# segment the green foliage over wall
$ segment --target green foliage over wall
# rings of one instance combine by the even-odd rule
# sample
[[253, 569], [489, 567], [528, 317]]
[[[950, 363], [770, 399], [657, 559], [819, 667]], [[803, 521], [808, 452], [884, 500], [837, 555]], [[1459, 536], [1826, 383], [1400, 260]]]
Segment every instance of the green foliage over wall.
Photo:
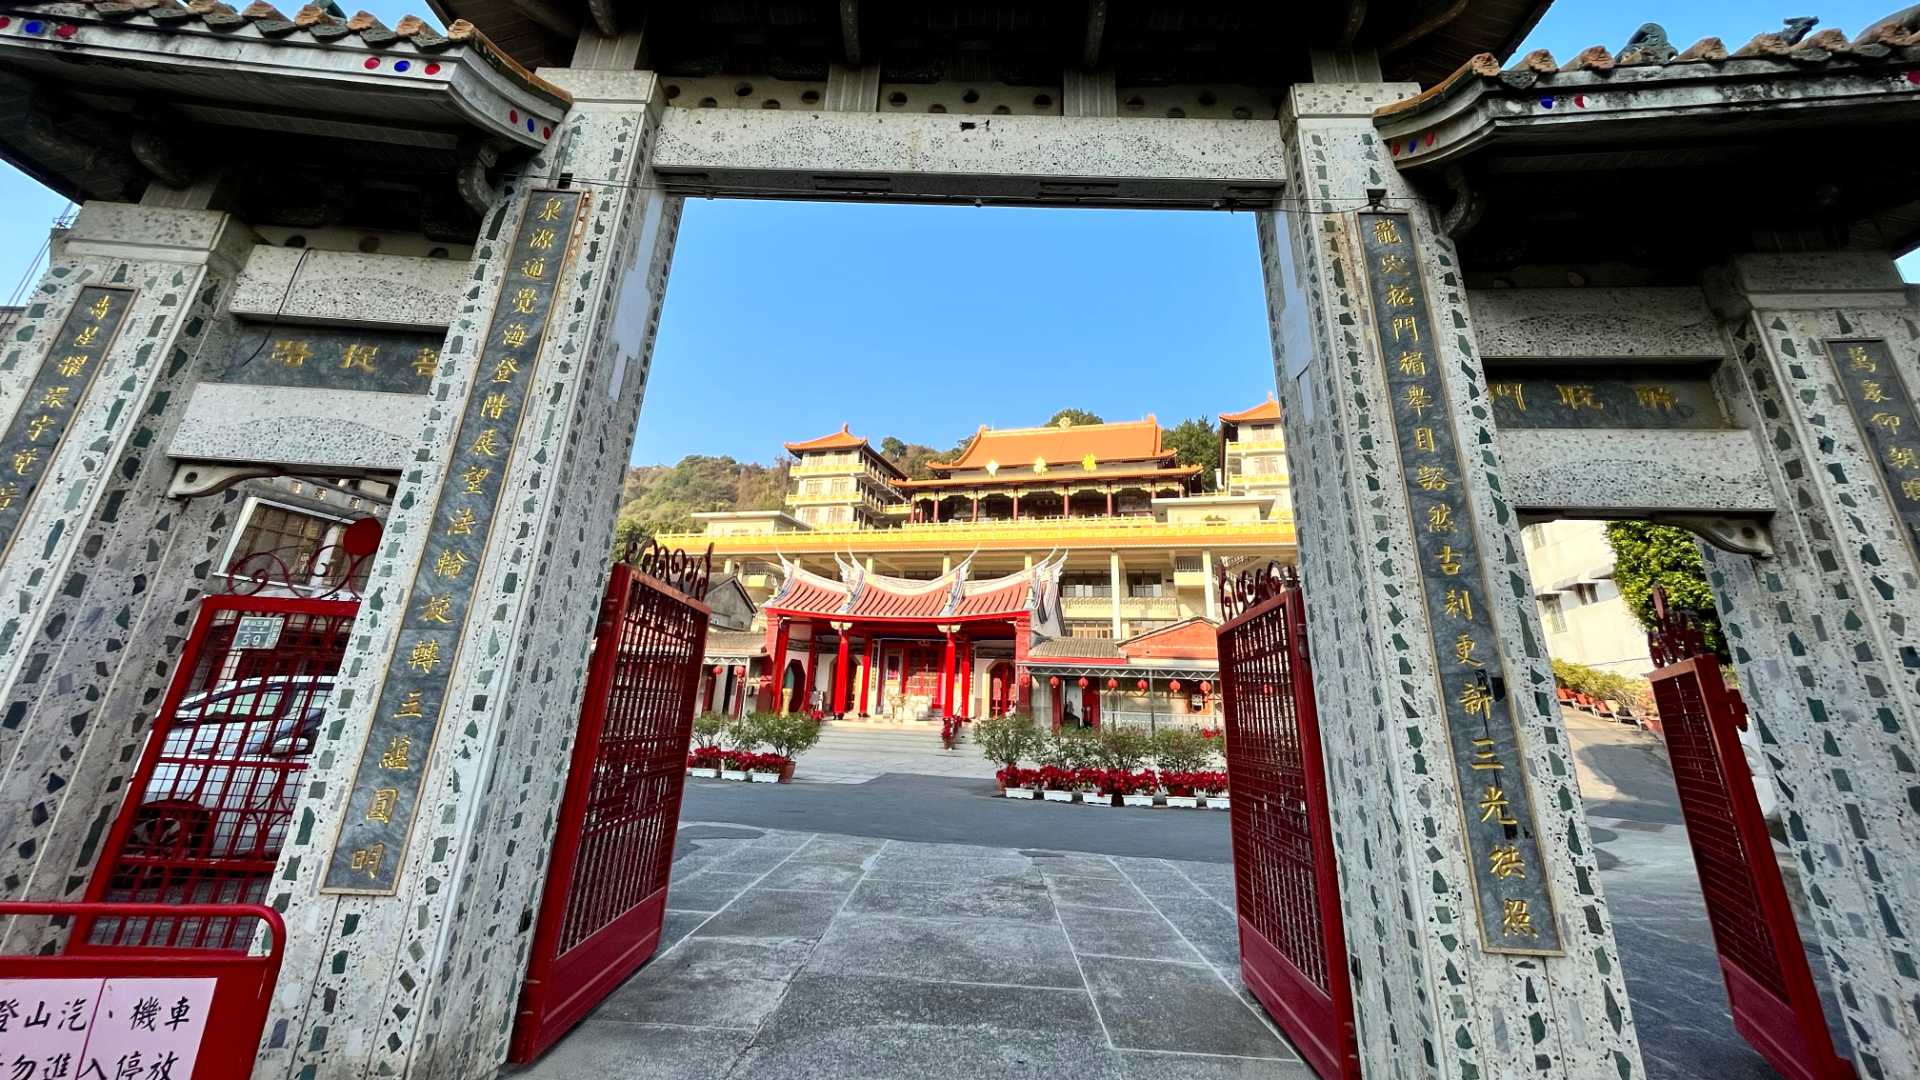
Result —
[[1702, 629], [1707, 645], [1724, 655], [1725, 649], [1712, 594], [1694, 536], [1683, 529], [1640, 521], [1609, 522], [1605, 531], [1615, 555], [1615, 582], [1642, 627], [1650, 630], [1655, 623], [1651, 592], [1656, 583], [1664, 587], [1669, 607], [1688, 612]]
[[1069, 420], [1073, 426], [1091, 425], [1105, 423], [1101, 417], [1089, 411], [1076, 408], [1066, 408], [1058, 411], [1047, 420], [1045, 426], [1057, 426], [1063, 418]]
[[1210, 417], [1203, 416], [1187, 419], [1170, 429], [1162, 429], [1163, 448], [1175, 450], [1179, 466], [1200, 466], [1203, 470], [1200, 475], [1202, 490], [1211, 491], [1216, 489], [1216, 476], [1220, 455], [1220, 435], [1217, 427]]

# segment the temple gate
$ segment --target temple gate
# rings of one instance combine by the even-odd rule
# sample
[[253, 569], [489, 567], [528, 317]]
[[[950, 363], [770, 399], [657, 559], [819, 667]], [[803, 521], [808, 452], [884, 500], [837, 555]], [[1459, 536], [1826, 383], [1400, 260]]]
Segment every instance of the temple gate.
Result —
[[[1919, 312], [1890, 261], [1915, 243], [1920, 146], [1908, 138], [1920, 29], [1904, 14], [1853, 37], [1804, 25], [1677, 50], [1658, 33], [1572, 57], [1502, 61], [1540, 12], [1527, 4], [1339, 3], [1300, 12], [1246, 4], [1194, 19], [1179, 5], [1031, 9], [970, 41], [852, 3], [804, 8], [794, 22], [692, 2], [639, 17], [621, 3], [447, 4], [448, 31], [358, 15], [17, 1], [0, 5], [0, 71], [24, 104], [0, 117], [5, 156], [83, 203], [0, 353], [0, 596], [1, 878], [15, 897], [83, 896], [234, 519], [238, 482], [258, 476], [383, 477], [394, 501], [266, 898], [287, 917], [287, 964], [258, 1060], [259, 1076], [489, 1075], [505, 1055], [590, 656], [619, 480], [634, 431], [685, 195], [1251, 211], [1260, 242], [1298, 519], [1313, 674], [1361, 1072], [1388, 1077], [1410, 1060], [1443, 1077], [1644, 1076], [1632, 1015], [1516, 538], [1523, 519], [1650, 516], [1698, 531], [1768, 766], [1781, 775], [1788, 833], [1864, 1074], [1920, 1075], [1919, 980], [1905, 947], [1920, 922], [1920, 807], [1913, 798], [1920, 633]], [[1464, 818], [1498, 773], [1515, 837]], [[402, 785], [381, 781], [381, 759], [404, 736], [410, 753]], [[1167, 83], [1194, 56], [1219, 58], [1191, 83]]]

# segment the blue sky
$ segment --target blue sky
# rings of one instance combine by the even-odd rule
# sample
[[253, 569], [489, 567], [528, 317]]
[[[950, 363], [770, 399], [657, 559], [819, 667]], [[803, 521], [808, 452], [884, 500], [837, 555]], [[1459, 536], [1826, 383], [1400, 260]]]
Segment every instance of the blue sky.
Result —
[[[1060, 407], [1084, 407], [1113, 420], [1155, 413], [1162, 422], [1245, 407], [1262, 399], [1273, 386], [1253, 222], [1248, 214], [948, 208], [712, 200], [688, 201], [633, 460], [666, 463], [690, 452], [768, 461], [783, 441], [811, 437], [849, 423], [858, 434], [950, 446], [978, 426], [1037, 424]], [[1799, 4], [1713, 0], [1561, 0], [1521, 48], [1546, 47], [1563, 60], [1589, 44], [1618, 48], [1641, 22], [1660, 21], [1679, 48], [1712, 33], [1734, 48], [1789, 16], [1809, 13]], [[39, 251], [64, 201], [5, 165], [0, 167], [0, 289], [11, 293]], [[1896, 0], [1824, 0], [1821, 23], [1853, 34], [1897, 7]], [[365, 6], [390, 24], [408, 9], [405, 3], [377, 0]], [[1920, 255], [1903, 261], [1910, 280], [1920, 278]]]

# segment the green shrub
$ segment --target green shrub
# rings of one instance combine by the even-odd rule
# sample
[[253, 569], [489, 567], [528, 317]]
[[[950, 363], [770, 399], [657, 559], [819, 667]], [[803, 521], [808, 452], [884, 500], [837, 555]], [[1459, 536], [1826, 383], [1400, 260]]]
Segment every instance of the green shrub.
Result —
[[1095, 764], [1103, 768], [1135, 772], [1142, 768], [1151, 751], [1153, 738], [1145, 731], [1137, 727], [1108, 725], [1099, 729], [1097, 737], [1098, 753]]
[[763, 719], [766, 714], [751, 713], [730, 719], [726, 727], [726, 739], [731, 749], [744, 752], [757, 752], [768, 743], [764, 732]]
[[692, 729], [694, 746], [699, 747], [719, 747], [727, 732], [731, 719], [728, 715], [717, 712], [709, 711], [701, 713], [694, 718]]
[[1041, 764], [1068, 769], [1091, 767], [1098, 764], [1100, 755], [1097, 736], [1090, 729], [1064, 729], [1044, 738], [1037, 754]]
[[996, 764], [1013, 765], [1023, 760], [1034, 760], [1039, 754], [1046, 738], [1035, 725], [1030, 714], [1017, 713], [1005, 716], [982, 719], [972, 725], [971, 738], [980, 746], [985, 757]]
[[1595, 698], [1629, 704], [1639, 711], [1645, 711], [1651, 704], [1651, 686], [1643, 679], [1633, 678], [1566, 661], [1552, 660], [1551, 665], [1556, 684], [1578, 693], [1583, 693]]
[[1150, 753], [1157, 767], [1164, 772], [1188, 772], [1201, 771], [1211, 764], [1215, 756], [1214, 740], [1205, 739], [1196, 729], [1184, 727], [1170, 727], [1159, 730], [1152, 738]]
[[753, 713], [754, 729], [760, 745], [764, 745], [772, 752], [792, 760], [816, 744], [820, 737], [819, 724], [806, 715], [797, 713], [780, 714], [771, 712]]

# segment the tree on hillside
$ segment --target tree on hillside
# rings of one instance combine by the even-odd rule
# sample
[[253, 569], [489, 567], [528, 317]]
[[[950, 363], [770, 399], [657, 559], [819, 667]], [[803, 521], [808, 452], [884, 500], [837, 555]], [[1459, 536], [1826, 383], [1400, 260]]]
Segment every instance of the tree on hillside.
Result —
[[1214, 491], [1220, 450], [1218, 429], [1209, 416], [1188, 418], [1171, 429], [1162, 429], [1162, 447], [1176, 451], [1176, 462], [1182, 466], [1199, 466], [1204, 470], [1201, 474], [1202, 490]]
[[698, 512], [778, 509], [784, 504], [790, 460], [780, 459], [773, 466], [738, 462], [729, 457], [689, 455], [673, 466], [630, 467], [623, 486], [623, 500], [616, 523], [616, 552], [636, 537], [649, 537], [660, 533], [692, 531], [694, 524], [691, 515]]
[[1614, 580], [1641, 627], [1651, 630], [1654, 626], [1654, 610], [1650, 592], [1655, 584], [1663, 586], [1669, 607], [1688, 613], [1701, 628], [1706, 645], [1724, 655], [1725, 647], [1711, 589], [1706, 579], [1703, 564], [1694, 536], [1684, 529], [1641, 521], [1608, 522], [1606, 534], [1615, 556]]
[[1064, 419], [1069, 420], [1075, 426], [1098, 424], [1105, 423], [1101, 417], [1089, 411], [1075, 408], [1067, 408], [1057, 411], [1047, 422], [1047, 426], [1056, 426]]

